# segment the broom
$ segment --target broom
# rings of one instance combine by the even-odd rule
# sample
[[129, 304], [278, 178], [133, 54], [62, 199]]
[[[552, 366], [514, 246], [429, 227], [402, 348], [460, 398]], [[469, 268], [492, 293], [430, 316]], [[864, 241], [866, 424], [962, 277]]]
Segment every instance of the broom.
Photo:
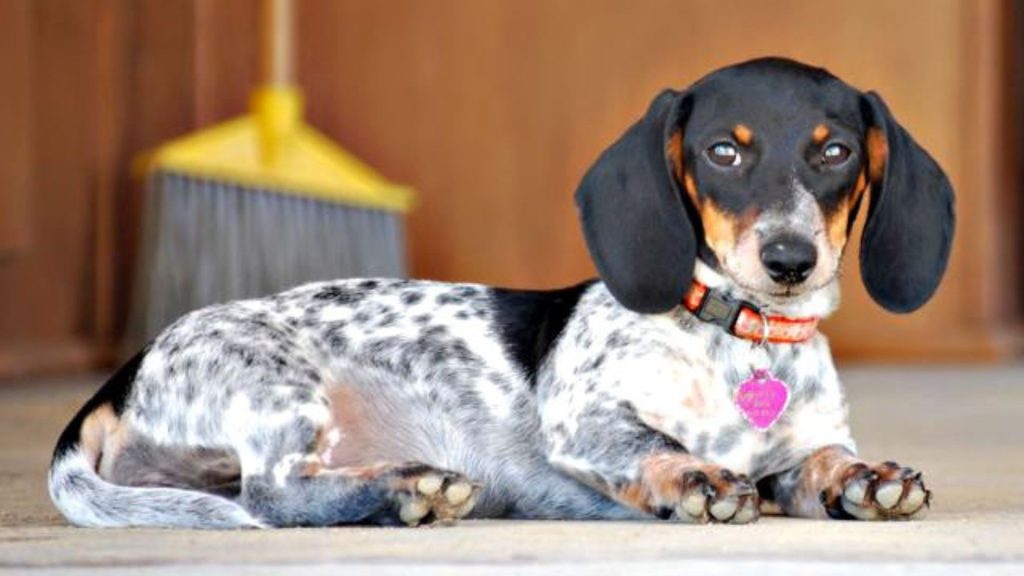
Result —
[[145, 342], [182, 314], [209, 304], [272, 293], [312, 280], [362, 276], [405, 276], [404, 237], [401, 216], [412, 203], [412, 190], [389, 182], [302, 121], [302, 96], [292, 81], [292, 0], [263, 0], [263, 60], [265, 84], [253, 91], [248, 115], [169, 142], [143, 159], [148, 191], [135, 290], [127, 334], [130, 345]]

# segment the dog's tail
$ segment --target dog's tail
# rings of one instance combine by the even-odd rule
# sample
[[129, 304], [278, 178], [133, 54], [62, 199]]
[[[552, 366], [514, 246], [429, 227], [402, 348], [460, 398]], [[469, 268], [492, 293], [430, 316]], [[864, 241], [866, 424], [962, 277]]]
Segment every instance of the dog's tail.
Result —
[[72, 450], [56, 458], [51, 466], [49, 477], [49, 493], [55, 505], [71, 523], [81, 526], [102, 527], [122, 527], [127, 526], [220, 529], [261, 527], [261, 523], [254, 518], [241, 506], [225, 498], [202, 492], [176, 488], [152, 487], [129, 487], [109, 483], [98, 475], [91, 462], [90, 456], [80, 450]]
[[57, 443], [49, 473], [49, 493], [54, 504], [71, 523], [82, 526], [103, 527], [139, 526], [220, 529], [231, 528], [262, 527], [261, 523], [247, 512], [242, 506], [226, 498], [204, 492], [179, 488], [123, 486], [109, 482], [99, 474], [99, 466], [111, 435], [116, 433], [120, 410], [134, 379], [144, 351], [123, 366], [79, 412], [67, 426]]

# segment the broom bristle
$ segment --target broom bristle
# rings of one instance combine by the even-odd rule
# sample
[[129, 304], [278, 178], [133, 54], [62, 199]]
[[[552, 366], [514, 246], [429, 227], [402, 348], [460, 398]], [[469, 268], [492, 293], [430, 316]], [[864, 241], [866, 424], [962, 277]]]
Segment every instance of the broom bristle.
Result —
[[145, 224], [128, 335], [136, 346], [152, 338], [182, 314], [214, 303], [272, 294], [305, 282], [351, 277], [405, 277], [403, 220], [397, 213], [322, 201], [173, 173], [158, 173], [149, 177]]

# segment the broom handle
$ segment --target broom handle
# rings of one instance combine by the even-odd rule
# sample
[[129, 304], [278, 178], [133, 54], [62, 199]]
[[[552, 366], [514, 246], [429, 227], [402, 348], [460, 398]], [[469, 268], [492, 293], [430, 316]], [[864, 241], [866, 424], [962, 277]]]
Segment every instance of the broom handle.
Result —
[[263, 0], [262, 52], [263, 78], [268, 85], [275, 86], [290, 86], [294, 83], [293, 38], [293, 31], [294, 13], [293, 0]]

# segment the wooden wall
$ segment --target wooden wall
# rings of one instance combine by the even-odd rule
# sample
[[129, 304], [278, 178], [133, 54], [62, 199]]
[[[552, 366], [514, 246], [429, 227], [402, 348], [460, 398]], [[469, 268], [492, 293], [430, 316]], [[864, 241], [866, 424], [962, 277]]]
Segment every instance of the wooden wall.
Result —
[[[31, 157], [31, 122], [27, 112], [31, 96], [31, 81], [30, 70], [31, 40], [30, 29], [26, 26], [8, 26], [0, 36], [0, 69], [4, 74], [5, 99], [0, 109], [0, 132], [3, 136], [0, 146], [0, 181], [3, 192], [0, 196], [0, 265], [27, 249], [30, 241], [27, 205], [29, 193]], [[0, 2], [0, 22], [15, 23], [28, 22], [29, 0]]]
[[[1014, 350], [1016, 284], [1004, 273], [1020, 255], [1006, 246], [1009, 163], [1003, 155], [1005, 6], [998, 0], [862, 0], [853, 12], [847, 3], [817, 0], [737, 1], [728, 5], [696, 1], [538, 0], [300, 0], [298, 70], [312, 123], [392, 178], [418, 188], [421, 202], [409, 222], [409, 249], [413, 273], [421, 277], [537, 287], [565, 285], [593, 274], [576, 222], [571, 195], [586, 166], [641, 113], [660, 87], [683, 87], [714, 67], [765, 54], [782, 54], [826, 66], [855, 85], [879, 90], [902, 122], [946, 168], [958, 189], [961, 224], [950, 273], [938, 296], [922, 313], [904, 317], [888, 315], [870, 303], [858, 280], [855, 258], [847, 262], [844, 308], [826, 327], [840, 356], [848, 358], [995, 358]], [[138, 221], [139, 191], [130, 184], [129, 167], [133, 155], [166, 139], [244, 111], [249, 88], [257, 79], [257, 0], [0, 0], [0, 222], [0, 375], [103, 366], [123, 321]], [[823, 25], [824, 13], [845, 13]]]

